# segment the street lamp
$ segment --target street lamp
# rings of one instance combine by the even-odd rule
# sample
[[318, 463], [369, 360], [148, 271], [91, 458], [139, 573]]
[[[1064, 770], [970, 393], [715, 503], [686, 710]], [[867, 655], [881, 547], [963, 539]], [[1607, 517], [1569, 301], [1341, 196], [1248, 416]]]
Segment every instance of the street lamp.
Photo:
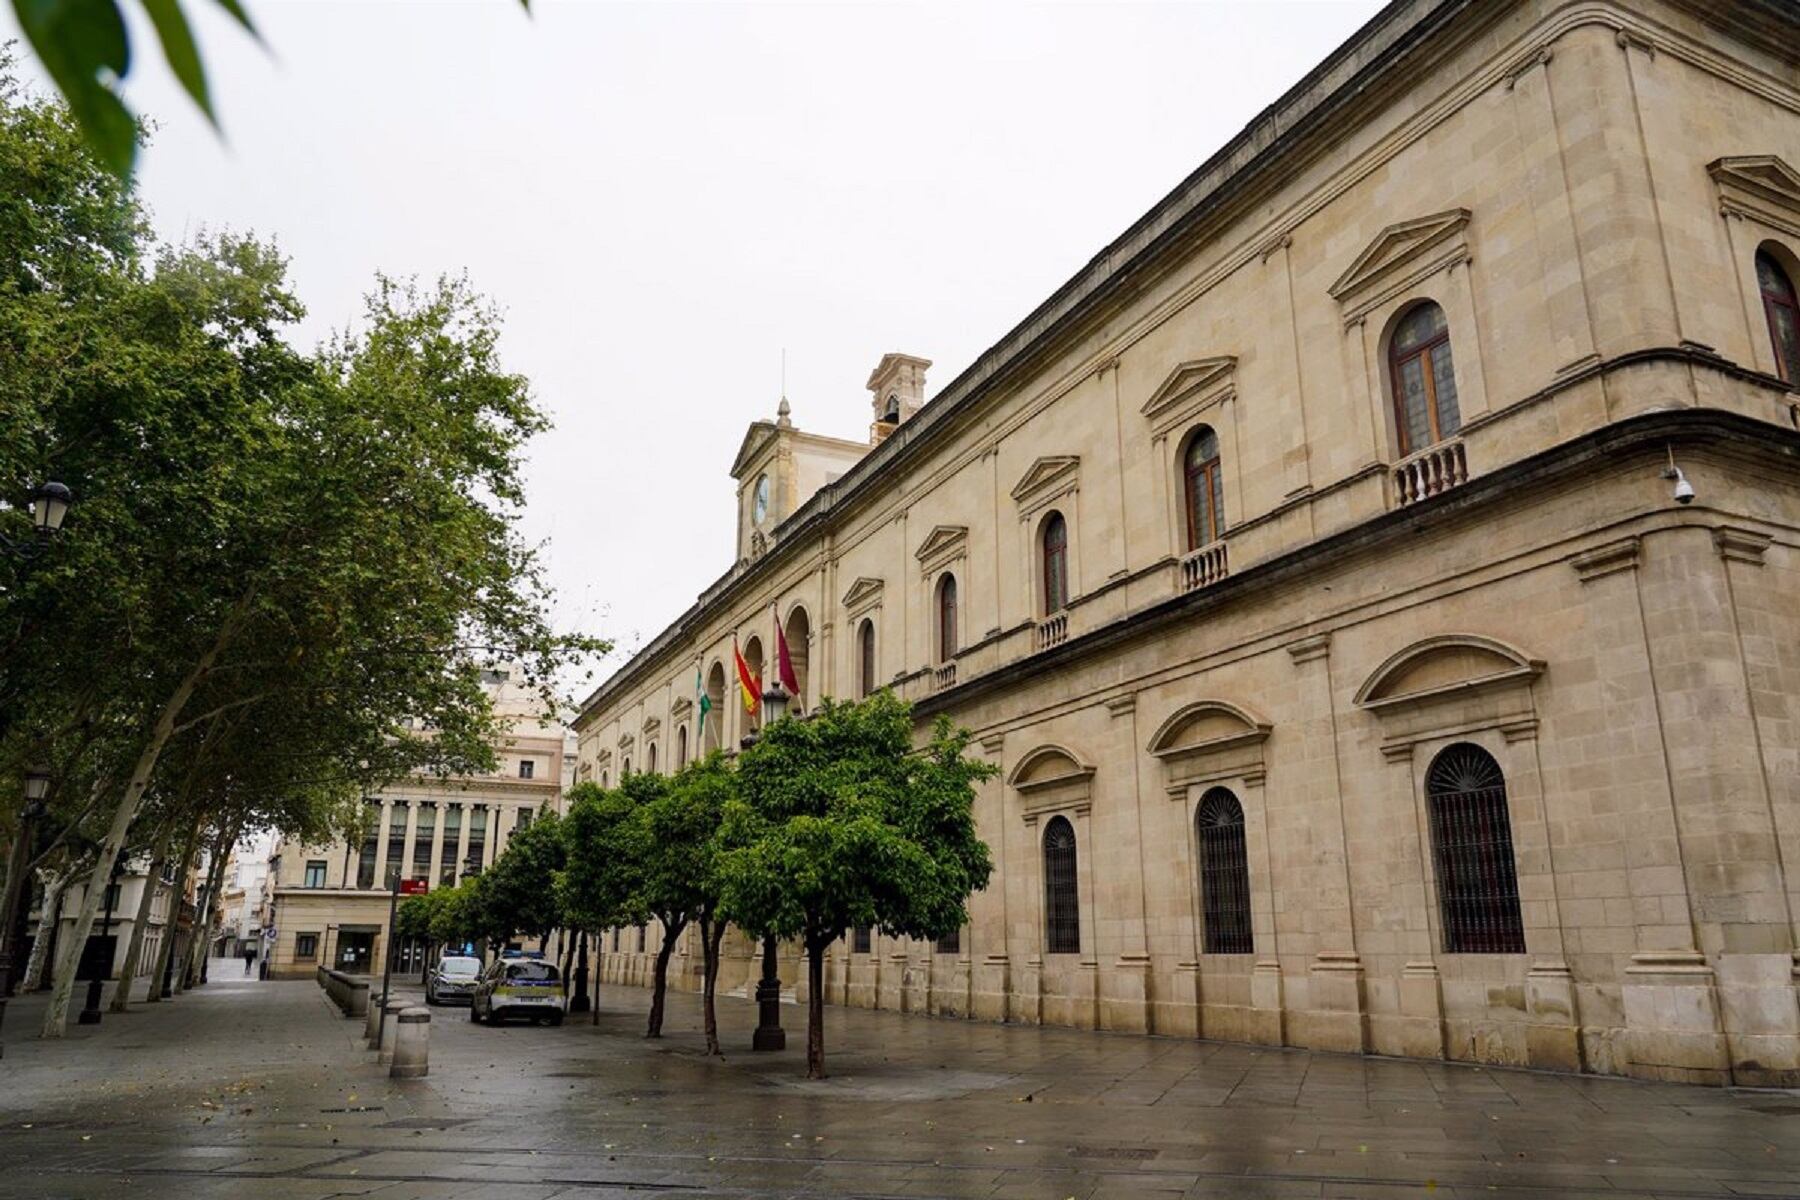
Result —
[[[777, 940], [772, 936], [764, 936], [762, 947], [762, 975], [755, 992], [758, 1008], [758, 1024], [753, 1034], [752, 1049], [756, 1051], [775, 1051], [785, 1049], [785, 1032], [781, 1026], [779, 1005], [781, 989], [777, 964]], [[772, 682], [762, 695], [765, 729], [786, 717], [789, 696], [778, 682]]]
[[31, 500], [31, 509], [35, 540], [27, 541], [16, 541], [0, 533], [0, 550], [22, 560], [33, 558], [58, 537], [74, 496], [67, 486], [52, 479], [34, 490]]
[[[45, 813], [50, 781], [49, 771], [36, 766], [26, 769], [24, 780], [25, 799], [9, 860], [5, 895], [0, 904], [0, 1026], [4, 1021], [6, 1001], [13, 989], [12, 971], [17, 941], [14, 928], [24, 890], [24, 877], [28, 868], [35, 837], [35, 826]], [[4, 1046], [0, 1045], [0, 1057]]]
[[[98, 1025], [102, 1018], [101, 1005], [104, 982], [111, 976], [113, 965], [113, 948], [109, 948], [105, 963], [94, 963], [96, 973], [90, 979], [85, 1006], [78, 1016], [78, 1025]], [[114, 858], [109, 884], [105, 897], [104, 916], [99, 937], [104, 940], [110, 931], [118, 886], [124, 870], [123, 850]], [[121, 986], [129, 986], [129, 981], [121, 981]]]

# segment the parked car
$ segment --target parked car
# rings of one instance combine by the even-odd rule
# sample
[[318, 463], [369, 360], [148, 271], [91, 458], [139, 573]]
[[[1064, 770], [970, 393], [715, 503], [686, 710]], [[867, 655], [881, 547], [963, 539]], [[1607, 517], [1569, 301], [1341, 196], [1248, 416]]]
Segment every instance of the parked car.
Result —
[[448, 955], [441, 958], [428, 975], [426, 983], [426, 1001], [428, 1005], [471, 1002], [472, 996], [481, 974], [481, 960], [471, 956]]
[[510, 1016], [528, 1017], [536, 1023], [562, 1024], [566, 1008], [566, 993], [558, 970], [554, 964], [536, 958], [499, 958], [486, 969], [474, 989], [471, 1002], [471, 1020], [477, 1022], [487, 1021], [496, 1024]]

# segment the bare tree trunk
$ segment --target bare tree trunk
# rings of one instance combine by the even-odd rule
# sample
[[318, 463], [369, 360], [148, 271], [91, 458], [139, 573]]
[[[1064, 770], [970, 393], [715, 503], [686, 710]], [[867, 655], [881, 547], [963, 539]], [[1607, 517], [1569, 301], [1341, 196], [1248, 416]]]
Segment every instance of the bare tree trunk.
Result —
[[646, 1035], [647, 1039], [661, 1037], [667, 982], [667, 966], [675, 948], [677, 939], [685, 926], [685, 920], [665, 927], [663, 938], [655, 962], [653, 982], [653, 995]]
[[193, 859], [197, 851], [204, 818], [199, 816], [195, 822], [184, 844], [176, 876], [176, 888], [172, 895], [169, 913], [165, 923], [164, 934], [151, 975], [151, 985], [145, 1002], [160, 1002], [163, 980], [167, 975], [178, 937], [178, 925], [181, 901], [181, 888], [193, 864]]
[[48, 959], [48, 950], [59, 915], [62, 898], [68, 886], [81, 872], [80, 864], [71, 862], [45, 878], [43, 905], [29, 958], [18, 990], [23, 994], [37, 990], [42, 984], [44, 970]]
[[809, 989], [807, 1043], [807, 1079], [825, 1079], [824, 1046], [823, 945], [809, 938], [807, 944]]
[[140, 898], [127, 949], [120, 971], [120, 981], [110, 1005], [110, 1011], [117, 1013], [127, 1012], [143, 944], [145, 931], [160, 882], [173, 830], [172, 823], [161, 834], [151, 860]]
[[717, 978], [720, 960], [720, 948], [728, 923], [722, 919], [715, 923], [710, 916], [701, 919], [701, 936], [703, 952], [703, 1021], [707, 1054], [723, 1057], [718, 1036], [715, 999]]
[[188, 987], [197, 986], [201, 981], [203, 963], [210, 950], [210, 941], [218, 892], [221, 885], [228, 850], [235, 845], [243, 820], [238, 819], [220, 831], [220, 835], [211, 849], [211, 860], [204, 898], [205, 902], [203, 914], [196, 914], [200, 919], [198, 936], [190, 947], [188, 967]]
[[199, 685], [236, 632], [250, 601], [248, 594], [226, 619], [213, 641], [166, 700], [137, 759], [89, 877], [87, 887], [67, 945], [61, 949], [54, 988], [45, 1015], [41, 1036], [52, 1039], [64, 1037], [77, 964], [92, 929], [100, 903], [110, 882], [111, 871], [149, 785], [162, 752], [175, 731], [178, 718]]

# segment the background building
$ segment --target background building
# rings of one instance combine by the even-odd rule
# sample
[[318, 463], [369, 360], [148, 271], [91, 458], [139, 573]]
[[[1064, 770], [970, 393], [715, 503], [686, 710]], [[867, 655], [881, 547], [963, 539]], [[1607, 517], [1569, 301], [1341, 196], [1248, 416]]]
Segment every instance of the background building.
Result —
[[[1758, 0], [1396, 0], [926, 404], [921, 359], [889, 354], [870, 381], [875, 431], [868, 447], [809, 443], [786, 412], [753, 426], [736, 464], [740, 561], [584, 704], [578, 769], [600, 780], [680, 765], [695, 749], [696, 671], [722, 717], [704, 741], [732, 747], [748, 725], [727, 684], [733, 637], [757, 665], [779, 620], [800, 661], [801, 705], [886, 687], [973, 730], [999, 772], [976, 808], [998, 869], [960, 936], [929, 945], [858, 930], [832, 951], [830, 1000], [966, 1016], [1713, 1082], [1800, 1083], [1795, 914], [1800, 907], [1800, 343], [1800, 25], [1794, 6]], [[642, 978], [631, 930], [609, 978]]]
[[[305, 846], [277, 838], [269, 854], [262, 928], [276, 931], [267, 944], [271, 977], [309, 976], [320, 964], [363, 974], [379, 971], [386, 949], [384, 937], [393, 878], [428, 878], [432, 887], [449, 887], [493, 864], [513, 832], [546, 806], [558, 805], [573, 758], [564, 728], [542, 718], [537, 695], [503, 669], [488, 673], [495, 711], [508, 730], [497, 749], [499, 764], [493, 775], [447, 779], [419, 776], [369, 799], [368, 831], [358, 845], [342, 841], [326, 846]], [[403, 944], [395, 969], [415, 972], [423, 966], [424, 944]]]

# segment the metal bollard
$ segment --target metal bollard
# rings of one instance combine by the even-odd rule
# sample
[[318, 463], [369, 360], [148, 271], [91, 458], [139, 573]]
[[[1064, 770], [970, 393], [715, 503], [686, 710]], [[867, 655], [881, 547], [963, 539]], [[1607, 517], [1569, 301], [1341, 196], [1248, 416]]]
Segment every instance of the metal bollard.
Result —
[[418, 1078], [428, 1074], [428, 1050], [431, 1014], [426, 1007], [412, 1007], [402, 1010], [395, 1022], [397, 1029], [389, 1077], [398, 1078]]
[[378, 1062], [383, 1065], [390, 1064], [393, 1060], [397, 1031], [398, 1017], [407, 1007], [397, 1000], [385, 1002], [386, 1019], [381, 1031]]
[[386, 1001], [385, 995], [372, 994], [367, 1008], [364, 1039], [366, 1048], [378, 1049], [377, 1040], [382, 1008]]

